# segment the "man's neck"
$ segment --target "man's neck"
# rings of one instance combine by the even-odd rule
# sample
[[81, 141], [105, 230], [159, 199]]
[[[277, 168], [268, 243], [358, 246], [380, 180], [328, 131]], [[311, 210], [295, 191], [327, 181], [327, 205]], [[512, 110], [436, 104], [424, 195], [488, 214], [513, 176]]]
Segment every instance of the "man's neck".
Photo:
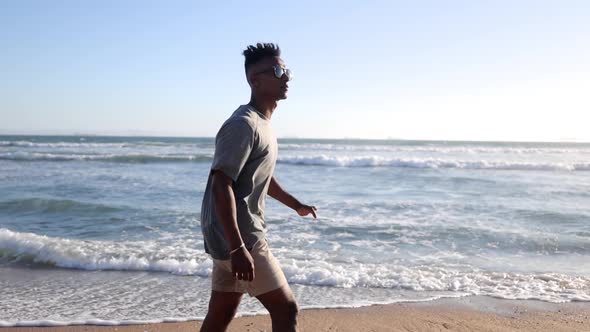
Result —
[[253, 96], [252, 95], [250, 102], [247, 104], [254, 108], [268, 119], [270, 120], [274, 111], [278, 105], [277, 101], [276, 100], [272, 100], [268, 101], [258, 99]]

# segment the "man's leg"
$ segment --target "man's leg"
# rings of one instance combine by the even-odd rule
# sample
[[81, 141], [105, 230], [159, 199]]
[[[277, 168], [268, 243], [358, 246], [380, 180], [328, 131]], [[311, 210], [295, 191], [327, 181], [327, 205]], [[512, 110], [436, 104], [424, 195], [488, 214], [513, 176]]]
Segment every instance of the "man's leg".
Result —
[[285, 285], [278, 289], [257, 296], [257, 299], [263, 304], [270, 314], [272, 322], [272, 328], [273, 332], [297, 332], [297, 321], [298, 307], [291, 290], [287, 283]]
[[224, 332], [235, 315], [242, 297], [242, 293], [228, 292], [212, 291], [207, 314], [200, 329], [201, 332]]

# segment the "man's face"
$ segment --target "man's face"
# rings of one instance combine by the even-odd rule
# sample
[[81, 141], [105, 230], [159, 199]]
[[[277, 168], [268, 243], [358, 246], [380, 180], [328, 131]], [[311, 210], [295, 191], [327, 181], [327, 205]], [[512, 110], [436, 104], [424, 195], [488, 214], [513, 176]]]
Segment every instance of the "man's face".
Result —
[[257, 95], [276, 100], [287, 99], [288, 83], [289, 79], [285, 73], [279, 79], [275, 75], [274, 66], [279, 66], [285, 70], [285, 62], [279, 57], [269, 57], [252, 66], [249, 71], [250, 85]]

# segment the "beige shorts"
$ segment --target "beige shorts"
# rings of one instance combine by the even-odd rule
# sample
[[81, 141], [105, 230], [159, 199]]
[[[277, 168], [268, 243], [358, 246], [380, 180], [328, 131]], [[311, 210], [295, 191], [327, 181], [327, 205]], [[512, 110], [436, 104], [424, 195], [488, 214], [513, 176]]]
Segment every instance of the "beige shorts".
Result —
[[266, 240], [260, 240], [255, 244], [250, 253], [254, 261], [255, 275], [254, 280], [250, 282], [236, 279], [232, 273], [230, 260], [221, 260], [213, 259], [212, 284], [212, 291], [247, 293], [253, 297], [278, 289], [287, 283], [285, 276], [278, 262], [270, 251]]

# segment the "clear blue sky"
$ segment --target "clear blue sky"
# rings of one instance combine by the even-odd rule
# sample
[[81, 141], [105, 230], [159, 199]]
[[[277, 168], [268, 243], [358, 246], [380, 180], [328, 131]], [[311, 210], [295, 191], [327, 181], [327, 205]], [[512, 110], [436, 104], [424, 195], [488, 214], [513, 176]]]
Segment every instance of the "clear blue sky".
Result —
[[272, 120], [279, 137], [333, 137], [492, 140], [590, 140], [590, 1], [296, 1], [288, 2], [219, 1], [8, 1], [0, 1], [0, 133], [64, 133], [149, 134], [212, 137], [227, 116], [240, 104], [248, 102], [249, 88], [244, 77], [242, 49], [249, 44], [263, 40], [280, 44], [285, 62], [295, 73], [288, 99], [280, 104]]

